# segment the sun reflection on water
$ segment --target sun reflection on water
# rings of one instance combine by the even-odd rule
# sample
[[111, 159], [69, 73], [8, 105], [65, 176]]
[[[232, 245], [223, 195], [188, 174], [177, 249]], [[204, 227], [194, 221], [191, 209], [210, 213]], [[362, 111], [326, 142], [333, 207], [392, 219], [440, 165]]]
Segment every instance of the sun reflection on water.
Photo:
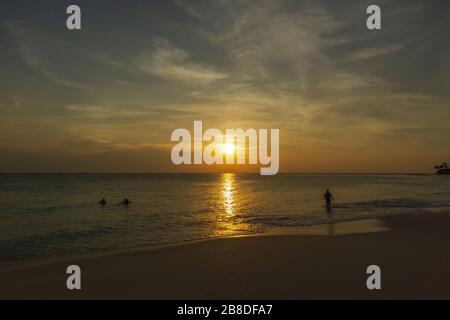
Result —
[[230, 216], [234, 215], [234, 175], [232, 174], [224, 174], [223, 178], [222, 191], [223, 204], [227, 215]]
[[240, 187], [239, 184], [239, 179], [237, 175], [232, 173], [226, 173], [221, 176], [220, 184], [218, 185], [219, 189], [220, 202], [219, 205], [221, 212], [218, 214], [216, 227], [214, 231], [215, 236], [229, 236], [247, 234], [252, 231], [251, 226], [245, 219], [241, 217], [242, 203], [242, 194], [239, 194]]

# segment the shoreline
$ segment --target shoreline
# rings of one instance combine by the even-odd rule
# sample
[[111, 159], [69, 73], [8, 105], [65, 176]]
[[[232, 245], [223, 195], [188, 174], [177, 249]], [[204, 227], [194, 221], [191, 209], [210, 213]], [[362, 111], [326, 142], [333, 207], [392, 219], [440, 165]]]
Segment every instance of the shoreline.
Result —
[[[391, 299], [450, 298], [450, 234], [450, 213], [415, 213], [384, 217], [378, 220], [336, 223], [334, 235], [327, 234], [327, 225], [308, 227], [286, 227], [262, 234], [192, 241], [160, 247], [148, 247], [112, 253], [105, 253], [54, 261], [15, 265], [0, 269], [0, 299], [24, 298], [29, 299], [310, 299], [314, 298], [335, 299], [347, 298], [354, 299]], [[82, 290], [69, 291], [65, 287], [67, 276], [65, 270], [69, 264], [78, 264], [82, 270]], [[378, 264], [382, 270], [382, 290], [369, 291], [365, 286], [367, 265]]]
[[390, 217], [433, 214], [450, 214], [450, 207], [446, 208], [436, 208], [424, 210], [417, 210], [411, 213], [389, 214], [379, 217], [367, 217], [344, 221], [334, 221], [310, 225], [305, 225], [281, 226], [275, 225], [264, 232], [260, 232], [245, 234], [226, 236], [222, 236], [207, 238], [181, 241], [170, 243], [149, 245], [119, 249], [115, 249], [102, 252], [94, 252], [76, 255], [68, 255], [39, 258], [32, 258], [12, 261], [0, 262], [0, 272], [11, 269], [20, 269], [46, 265], [56, 263], [69, 262], [75, 260], [95, 259], [107, 256], [111, 256], [139, 252], [144, 252], [205, 242], [224, 239], [228, 239], [254, 237], [275, 236], [291, 235], [292, 236], [298, 235], [319, 236], [330, 235], [329, 225], [334, 226], [333, 235], [336, 236], [350, 234], [372, 233], [376, 232], [389, 231], [390, 229], [382, 220]]
[[[30, 259], [17, 260], [0, 263], [0, 272], [12, 269], [20, 269], [41, 266], [56, 263], [69, 262], [75, 260], [79, 260], [92, 259], [123, 254], [129, 254], [137, 252], [143, 252], [187, 245], [216, 240], [253, 237], [293, 235], [313, 235], [317, 236], [330, 235], [329, 225], [334, 226], [333, 235], [336, 236], [350, 234], [357, 234], [379, 232], [388, 231], [389, 229], [382, 222], [381, 218], [362, 218], [354, 220], [326, 223], [322, 223], [315, 225], [293, 226], [274, 226], [265, 232], [238, 235], [215, 237], [193, 240], [189, 240], [171, 243], [151, 245], [112, 250], [104, 252], [95, 252], [78, 255], [60, 256]], [[424, 214], [421, 212], [416, 212], [412, 214]]]

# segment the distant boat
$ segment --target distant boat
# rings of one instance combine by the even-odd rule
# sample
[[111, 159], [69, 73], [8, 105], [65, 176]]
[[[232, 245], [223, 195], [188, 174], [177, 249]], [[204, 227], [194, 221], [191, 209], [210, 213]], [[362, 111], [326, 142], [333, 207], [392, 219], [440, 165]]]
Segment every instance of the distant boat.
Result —
[[436, 174], [445, 174], [450, 175], [450, 168], [449, 168], [447, 163], [441, 163], [443, 164], [434, 167], [436, 171]]

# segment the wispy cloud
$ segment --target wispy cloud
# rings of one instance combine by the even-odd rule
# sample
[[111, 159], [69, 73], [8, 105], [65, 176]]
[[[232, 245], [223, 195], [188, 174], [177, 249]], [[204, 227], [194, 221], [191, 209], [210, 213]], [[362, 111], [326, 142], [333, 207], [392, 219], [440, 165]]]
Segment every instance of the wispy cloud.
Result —
[[394, 53], [400, 50], [403, 46], [400, 44], [396, 44], [392, 45], [383, 47], [377, 47], [364, 49], [357, 52], [352, 55], [351, 58], [356, 59], [367, 59], [382, 55], [384, 55]]
[[35, 33], [31, 32], [27, 27], [25, 21], [19, 20], [13, 21], [5, 21], [2, 25], [6, 31], [11, 37], [17, 46], [16, 49], [25, 63], [42, 74], [48, 79], [58, 84], [69, 87], [84, 90], [88, 90], [85, 86], [51, 69], [46, 62], [46, 60], [42, 58], [39, 48], [37, 39], [35, 39]]
[[189, 61], [190, 56], [188, 52], [182, 49], [171, 46], [167, 39], [157, 39], [155, 42], [155, 48], [140, 54], [136, 61], [136, 64], [139, 69], [148, 73], [164, 78], [188, 82], [207, 83], [226, 78], [227, 74], [221, 72], [210, 66]]

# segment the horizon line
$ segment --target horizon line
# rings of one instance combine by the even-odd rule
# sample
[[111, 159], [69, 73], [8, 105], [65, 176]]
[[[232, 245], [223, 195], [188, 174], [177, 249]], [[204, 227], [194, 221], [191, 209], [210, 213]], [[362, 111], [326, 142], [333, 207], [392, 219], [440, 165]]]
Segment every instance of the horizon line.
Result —
[[[65, 172], [50, 171], [36, 172], [16, 171], [18, 172], [0, 172], [0, 174], [175, 174], [198, 175], [223, 174], [240, 174], [257, 175], [261, 174], [257, 172], [152, 172], [148, 171], [118, 172], [105, 171], [93, 172], [85, 172], [81, 171]], [[280, 172], [275, 175], [302, 174], [320, 174], [343, 175], [435, 175], [435, 173], [427, 172], [327, 172], [316, 171], [312, 172]]]

